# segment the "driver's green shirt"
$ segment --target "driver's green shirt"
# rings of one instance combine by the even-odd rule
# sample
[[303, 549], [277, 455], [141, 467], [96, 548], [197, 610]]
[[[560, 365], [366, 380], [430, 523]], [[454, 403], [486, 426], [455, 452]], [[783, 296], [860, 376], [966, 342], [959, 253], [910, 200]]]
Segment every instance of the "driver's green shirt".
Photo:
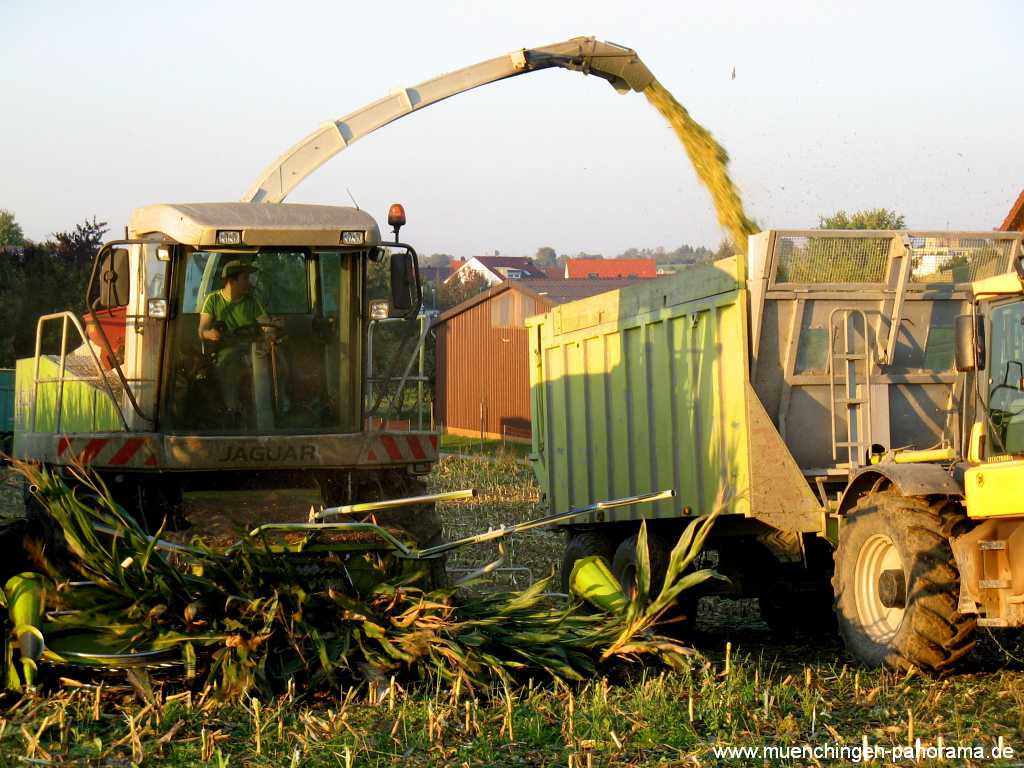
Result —
[[200, 313], [210, 315], [215, 322], [220, 321], [224, 322], [230, 332], [242, 327], [258, 323], [259, 319], [267, 317], [267, 312], [258, 300], [250, 293], [233, 301], [229, 301], [223, 294], [222, 289], [207, 294]]

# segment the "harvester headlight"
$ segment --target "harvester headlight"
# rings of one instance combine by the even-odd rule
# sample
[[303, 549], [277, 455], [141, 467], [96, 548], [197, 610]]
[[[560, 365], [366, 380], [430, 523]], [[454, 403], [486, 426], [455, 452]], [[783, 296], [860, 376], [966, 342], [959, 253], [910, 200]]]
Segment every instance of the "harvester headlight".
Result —
[[216, 241], [218, 245], [240, 245], [242, 242], [242, 232], [239, 230], [218, 230], [216, 234]]
[[388, 319], [390, 312], [389, 302], [386, 300], [372, 300], [369, 305], [369, 312], [371, 320], [383, 320]]
[[147, 315], [152, 318], [166, 318], [168, 311], [168, 304], [166, 299], [158, 298], [150, 298], [147, 303]]
[[156, 251], [156, 256], [159, 261], [167, 262], [171, 260], [171, 249], [168, 247], [158, 247]]
[[365, 232], [360, 230], [356, 231], [341, 231], [341, 243], [344, 245], [363, 245], [365, 242]]

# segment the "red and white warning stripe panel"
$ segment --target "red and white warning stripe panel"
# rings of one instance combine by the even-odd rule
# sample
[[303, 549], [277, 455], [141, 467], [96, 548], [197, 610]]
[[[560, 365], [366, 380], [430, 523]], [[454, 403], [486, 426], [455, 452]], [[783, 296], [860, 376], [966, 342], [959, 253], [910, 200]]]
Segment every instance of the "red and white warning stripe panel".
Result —
[[436, 461], [438, 449], [438, 435], [434, 433], [383, 433], [372, 435], [368, 441], [368, 446], [363, 462], [386, 464], [428, 462]]
[[85, 465], [125, 467], [158, 467], [156, 441], [147, 437], [115, 436], [94, 437], [90, 436], [82, 437], [64, 435], [57, 438], [56, 455], [57, 463], [68, 463], [77, 462]]

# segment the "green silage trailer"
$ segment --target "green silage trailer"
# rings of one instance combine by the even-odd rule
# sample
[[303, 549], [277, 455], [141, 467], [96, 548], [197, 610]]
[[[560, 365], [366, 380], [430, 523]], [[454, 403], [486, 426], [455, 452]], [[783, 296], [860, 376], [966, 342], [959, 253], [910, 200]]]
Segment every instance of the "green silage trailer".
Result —
[[[778, 631], [821, 630], [836, 620], [853, 654], [866, 662], [943, 671], [970, 651], [975, 623], [1015, 626], [1014, 594], [1024, 591], [1024, 553], [992, 568], [1004, 581], [986, 578], [989, 553], [1015, 550], [1006, 532], [983, 519], [1003, 514], [996, 508], [969, 510], [965, 477], [994, 458], [1010, 473], [1015, 451], [975, 450], [985, 434], [1024, 435], [1024, 389], [1024, 340], [1013, 321], [1001, 321], [1012, 333], [998, 334], [1011, 375], [984, 374], [984, 326], [989, 307], [977, 298], [992, 295], [1020, 307], [1020, 233], [767, 231], [750, 238], [749, 253], [554, 308], [528, 321], [534, 470], [553, 512], [582, 507], [595, 500], [664, 489], [675, 489], [675, 498], [640, 510], [597, 511], [567, 527], [563, 579], [579, 557], [601, 554], [628, 588], [635, 571], [639, 520], [646, 519], [654, 584], [679, 533], [694, 520], [720, 510], [704, 556], [730, 579], [721, 589], [730, 596], [759, 598], [764, 618]], [[1017, 490], [1001, 501], [1005, 513], [1024, 507], [1024, 492]], [[982, 417], [999, 397], [1007, 401], [996, 424]], [[919, 608], [940, 620], [913, 618]], [[998, 601], [986, 591], [1003, 584]], [[921, 608], [918, 591], [933, 602]]]

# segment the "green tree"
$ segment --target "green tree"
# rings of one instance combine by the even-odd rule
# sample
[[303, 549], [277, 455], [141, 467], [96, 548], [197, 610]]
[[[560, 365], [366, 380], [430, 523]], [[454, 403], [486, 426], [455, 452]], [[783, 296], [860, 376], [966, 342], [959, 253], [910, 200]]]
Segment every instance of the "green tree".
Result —
[[713, 256], [713, 260], [717, 260], [731, 257], [737, 255], [737, 248], [731, 239], [727, 237], [722, 239], [718, 247]]
[[558, 256], [556, 250], [549, 246], [542, 246], [537, 249], [534, 259], [535, 263], [542, 268], [547, 267], [553, 267], [557, 265]]
[[24, 239], [23, 232], [20, 226], [16, 221], [13, 213], [4, 209], [0, 209], [0, 247], [9, 246], [20, 246], [24, 245]]
[[53, 237], [56, 242], [56, 253], [58, 258], [66, 263], [77, 266], [87, 265], [91, 268], [93, 260], [103, 242], [104, 236], [108, 230], [107, 222], [97, 222], [95, 215], [91, 221], [87, 219], [81, 224], [77, 224], [73, 230], [55, 233]]
[[447, 267], [453, 258], [452, 255], [444, 253], [433, 253], [422, 260], [421, 265], [431, 267]]
[[438, 309], [443, 312], [469, 299], [487, 289], [489, 285], [486, 279], [479, 273], [471, 272], [469, 276], [462, 280], [454, 279], [442, 285], [438, 297]]
[[889, 208], [875, 208], [873, 209], [865, 209], [849, 214], [842, 209], [830, 216], [819, 216], [819, 228], [824, 229], [892, 230], [906, 229], [905, 216]]
[[[98, 222], [94, 217], [71, 230], [55, 233], [52, 240], [40, 243], [25, 242], [18, 253], [7, 253], [0, 257], [0, 367], [10, 367], [16, 359], [32, 355], [34, 350], [37, 320], [40, 315], [67, 310], [81, 314], [85, 309], [85, 293], [94, 258], [106, 231], [106, 224]], [[59, 338], [54, 336], [59, 327], [52, 323], [52, 332], [44, 340], [44, 349], [52, 351]]]

